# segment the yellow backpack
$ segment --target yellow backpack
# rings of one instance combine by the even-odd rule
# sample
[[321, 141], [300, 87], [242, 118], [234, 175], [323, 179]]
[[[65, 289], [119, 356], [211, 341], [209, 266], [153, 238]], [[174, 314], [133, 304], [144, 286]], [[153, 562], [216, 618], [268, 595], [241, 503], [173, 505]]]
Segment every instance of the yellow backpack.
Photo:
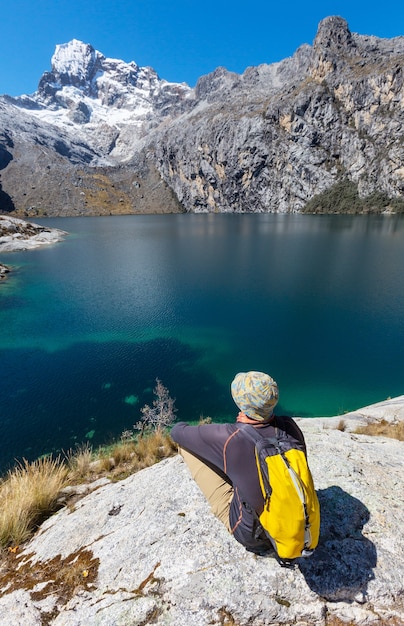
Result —
[[[264, 438], [255, 427], [247, 424], [238, 424], [248, 438], [254, 442], [258, 473], [265, 504], [262, 512], [257, 518], [273, 546], [279, 561], [284, 566], [291, 566], [296, 558], [309, 556], [318, 545], [320, 526], [320, 507], [305, 453], [305, 448], [301, 441], [286, 432], [281, 428], [275, 427], [275, 437]], [[276, 417], [276, 426], [282, 426], [282, 418]]]

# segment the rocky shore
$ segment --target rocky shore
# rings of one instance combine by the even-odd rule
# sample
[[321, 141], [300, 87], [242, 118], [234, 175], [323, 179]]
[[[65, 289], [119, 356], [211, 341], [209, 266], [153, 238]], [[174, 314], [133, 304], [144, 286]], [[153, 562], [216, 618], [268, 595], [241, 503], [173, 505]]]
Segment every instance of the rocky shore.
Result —
[[[9, 216], [0, 215], [0, 253], [33, 249], [43, 245], [52, 244], [61, 241], [68, 233], [62, 230], [46, 227]], [[10, 271], [10, 267], [0, 262], [0, 282], [5, 279]]]
[[[21, 219], [8, 216], [0, 215], [0, 253], [5, 252], [19, 251], [23, 250], [36, 248], [43, 245], [56, 243], [62, 240], [67, 234], [66, 232], [58, 229], [51, 228], [25, 221]], [[5, 269], [4, 274], [7, 270], [7, 267], [2, 265]]]
[[404, 624], [404, 537], [403, 442], [385, 437], [357, 434], [357, 427], [372, 422], [399, 422], [404, 420], [404, 395], [342, 416], [298, 420], [306, 436], [310, 463], [322, 510], [320, 543], [314, 555], [301, 561], [295, 569], [284, 569], [272, 558], [257, 557], [245, 551], [213, 516], [179, 456], [171, 458], [116, 483], [103, 480], [81, 488], [86, 494], [74, 506], [66, 507], [44, 522], [28, 545], [9, 557], [13, 560], [7, 573], [0, 571], [0, 625], [19, 624], [27, 625], [78, 626], [83, 624], [112, 625], [238, 626], [291, 625], [307, 626], [380, 625], [398, 626]]

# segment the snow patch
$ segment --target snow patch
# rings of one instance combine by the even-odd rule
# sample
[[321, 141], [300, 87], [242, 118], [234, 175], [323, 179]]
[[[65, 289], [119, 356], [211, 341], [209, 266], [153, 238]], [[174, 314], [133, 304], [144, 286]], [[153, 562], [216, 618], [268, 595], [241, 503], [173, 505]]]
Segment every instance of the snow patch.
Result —
[[65, 75], [74, 76], [83, 81], [89, 79], [89, 72], [93, 69], [98, 58], [104, 57], [90, 45], [74, 39], [67, 43], [57, 45], [51, 62], [53, 72], [58, 74]]

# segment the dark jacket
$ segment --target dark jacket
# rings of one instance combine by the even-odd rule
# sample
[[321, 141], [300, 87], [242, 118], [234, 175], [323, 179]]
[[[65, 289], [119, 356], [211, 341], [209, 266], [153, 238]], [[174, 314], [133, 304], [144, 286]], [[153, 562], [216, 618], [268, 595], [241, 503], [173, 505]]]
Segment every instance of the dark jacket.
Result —
[[[232, 533], [237, 541], [244, 545], [249, 551], [260, 552], [270, 547], [269, 540], [262, 536], [257, 536], [257, 526], [259, 535], [259, 525], [255, 511], [258, 515], [263, 511], [264, 501], [259, 482], [254, 449], [254, 445], [242, 431], [237, 423], [215, 424], [206, 424], [194, 426], [181, 422], [172, 427], [171, 438], [182, 447], [202, 460], [233, 486], [234, 494], [230, 507], [229, 518]], [[304, 443], [304, 438], [302, 433], [295, 422], [290, 417], [283, 417], [283, 429]], [[256, 425], [262, 435], [269, 437], [274, 436], [274, 430], [275, 420], [270, 425]]]

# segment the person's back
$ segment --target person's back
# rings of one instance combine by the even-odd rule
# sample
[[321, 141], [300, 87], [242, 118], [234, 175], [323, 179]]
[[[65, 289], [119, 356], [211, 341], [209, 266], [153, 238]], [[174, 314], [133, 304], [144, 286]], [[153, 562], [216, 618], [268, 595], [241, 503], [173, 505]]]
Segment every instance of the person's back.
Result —
[[[258, 553], [272, 549], [272, 545], [259, 524], [258, 517], [265, 506], [258, 475], [254, 444], [244, 433], [239, 423], [252, 424], [264, 437], [273, 437], [277, 423], [273, 411], [278, 399], [278, 387], [274, 380], [266, 374], [259, 372], [238, 373], [231, 386], [232, 397], [240, 410], [235, 423], [191, 425], [181, 422], [175, 425], [171, 432], [172, 439], [179, 444], [181, 453], [189, 468], [193, 477], [209, 502], [213, 513], [222, 521], [233, 536], [249, 550]], [[304, 437], [297, 425], [290, 417], [282, 417], [282, 428], [291, 435], [304, 443]]]

